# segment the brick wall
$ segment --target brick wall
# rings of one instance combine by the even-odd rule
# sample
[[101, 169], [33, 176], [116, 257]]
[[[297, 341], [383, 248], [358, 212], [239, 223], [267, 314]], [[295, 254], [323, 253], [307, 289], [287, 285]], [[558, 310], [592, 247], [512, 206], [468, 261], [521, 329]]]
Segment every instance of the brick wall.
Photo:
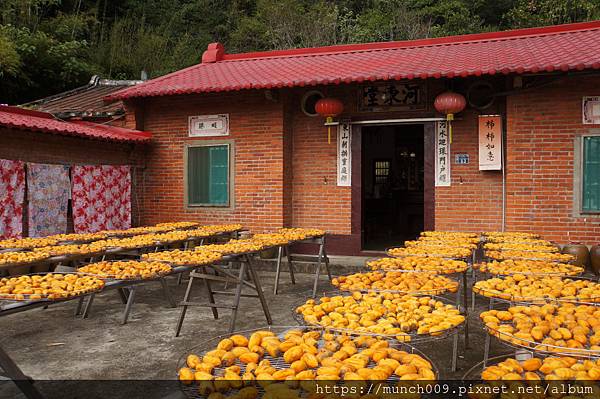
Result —
[[588, 244], [597, 243], [600, 236], [600, 218], [592, 216], [582, 217], [573, 217], [574, 138], [594, 128], [599, 129], [600, 125], [582, 125], [582, 96], [600, 95], [600, 77], [583, 76], [563, 79], [550, 85], [518, 95], [509, 96], [507, 100], [508, 133], [507, 140], [507, 229], [512, 230], [539, 232], [544, 238], [564, 243], [571, 241], [578, 241]]
[[[284, 206], [283, 185], [284, 163], [283, 138], [283, 107], [281, 102], [267, 100], [263, 91], [197, 96], [179, 96], [151, 99], [146, 100], [143, 105], [143, 126], [137, 126], [153, 133], [153, 139], [147, 153], [147, 167], [144, 174], [145, 190], [142, 194], [142, 224], [148, 224], [176, 220], [191, 220], [206, 223], [229, 223], [238, 222], [254, 231], [272, 230], [284, 226]], [[235, 141], [235, 204], [233, 208], [187, 207], [184, 203], [184, 145], [188, 143], [220, 139], [219, 137], [199, 138], [188, 138], [188, 116], [221, 113], [230, 113], [230, 135], [222, 138]]]
[[[311, 117], [304, 114], [301, 109], [301, 98], [307, 90], [299, 90], [294, 92], [293, 99], [291, 103], [293, 114], [292, 120], [293, 132], [293, 226], [323, 229], [332, 234], [347, 235], [351, 233], [351, 187], [337, 187], [337, 128], [332, 128], [332, 143], [328, 144], [328, 133], [321, 116]], [[345, 102], [346, 116], [351, 109], [354, 96], [350, 96], [343, 89], [320, 88], [325, 95], [339, 98]]]
[[[501, 229], [502, 207], [502, 182], [501, 171], [488, 171], [480, 172], [478, 162], [478, 114], [470, 109], [462, 113], [459, 120], [453, 121], [453, 142], [451, 146], [451, 187], [435, 187], [435, 230], [478, 231], [497, 231]], [[465, 165], [455, 163], [455, 156], [459, 153], [465, 153], [470, 155], [470, 163]]]

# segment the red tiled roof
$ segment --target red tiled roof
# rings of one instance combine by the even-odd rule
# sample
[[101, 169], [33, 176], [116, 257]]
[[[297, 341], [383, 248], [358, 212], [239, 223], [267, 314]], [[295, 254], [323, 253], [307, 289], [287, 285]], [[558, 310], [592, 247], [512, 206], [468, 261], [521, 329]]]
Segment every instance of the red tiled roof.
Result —
[[107, 118], [125, 114], [123, 103], [119, 101], [108, 103], [104, 102], [103, 98], [113, 93], [135, 85], [141, 83], [141, 80], [116, 80], [102, 79], [97, 76], [93, 76], [87, 85], [21, 105], [26, 108], [50, 113], [62, 119], [70, 119], [75, 117], [82, 118]]
[[0, 106], [0, 127], [6, 127], [21, 130], [26, 130], [73, 136], [112, 141], [140, 142], [149, 140], [151, 137], [151, 133], [108, 125], [104, 125], [83, 121], [69, 121], [67, 122], [55, 119], [51, 114], [43, 112], [23, 109], [22, 108], [7, 106]]
[[107, 100], [155, 96], [250, 89], [307, 86], [394, 79], [402, 79], [479, 76], [484, 75], [569, 70], [600, 69], [600, 21], [488, 33], [410, 41], [374, 43], [227, 55], [219, 44], [211, 44], [203, 57], [204, 62], [107, 96]]

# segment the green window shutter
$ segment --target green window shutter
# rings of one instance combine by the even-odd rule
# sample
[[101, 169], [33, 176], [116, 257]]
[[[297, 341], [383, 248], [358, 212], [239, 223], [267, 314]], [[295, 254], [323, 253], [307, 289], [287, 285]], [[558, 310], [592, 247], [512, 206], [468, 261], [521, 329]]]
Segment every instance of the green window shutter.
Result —
[[210, 175], [209, 198], [209, 204], [228, 204], [228, 175], [229, 173], [228, 146], [215, 146], [210, 148]]
[[192, 205], [199, 205], [203, 204], [212, 205], [229, 205], [229, 146], [225, 145], [212, 146], [188, 147], [188, 169], [187, 173], [188, 183], [188, 203]]
[[583, 196], [582, 210], [584, 211], [593, 212], [600, 211], [600, 136], [589, 136], [584, 137], [583, 150]]

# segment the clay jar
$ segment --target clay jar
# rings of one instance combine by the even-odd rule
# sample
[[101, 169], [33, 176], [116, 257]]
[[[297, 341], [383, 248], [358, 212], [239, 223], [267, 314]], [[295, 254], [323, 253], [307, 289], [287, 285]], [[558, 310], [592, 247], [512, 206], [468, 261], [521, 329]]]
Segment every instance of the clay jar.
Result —
[[591, 247], [590, 252], [590, 257], [591, 269], [596, 275], [600, 275], [600, 245], [596, 244]]
[[569, 243], [562, 248], [561, 253], [566, 254], [571, 254], [576, 256], [576, 259], [572, 262], [575, 264], [589, 270], [590, 266], [590, 253], [587, 246], [583, 244], [579, 243]]

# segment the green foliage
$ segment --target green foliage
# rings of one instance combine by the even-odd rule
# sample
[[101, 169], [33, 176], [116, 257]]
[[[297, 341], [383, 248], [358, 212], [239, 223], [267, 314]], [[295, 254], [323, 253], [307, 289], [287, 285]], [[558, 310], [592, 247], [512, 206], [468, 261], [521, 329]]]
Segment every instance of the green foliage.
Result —
[[5, 78], [5, 79], [14, 78], [17, 74], [21, 65], [21, 60], [19, 55], [12, 40], [6, 36], [0, 34], [0, 79]]
[[531, 27], [548, 25], [569, 23], [588, 20], [592, 20], [600, 18], [600, 1], [596, 0], [519, 0], [514, 7], [509, 10], [506, 14], [506, 18], [509, 24], [515, 27]]
[[600, 19], [600, 0], [268, 0], [1, 0], [0, 5], [0, 102], [20, 103], [60, 92], [86, 83], [93, 74], [111, 78], [138, 79], [142, 70], [155, 77], [198, 63], [208, 43], [218, 41], [223, 43], [229, 52], [255, 51], [377, 41], [403, 40]]

